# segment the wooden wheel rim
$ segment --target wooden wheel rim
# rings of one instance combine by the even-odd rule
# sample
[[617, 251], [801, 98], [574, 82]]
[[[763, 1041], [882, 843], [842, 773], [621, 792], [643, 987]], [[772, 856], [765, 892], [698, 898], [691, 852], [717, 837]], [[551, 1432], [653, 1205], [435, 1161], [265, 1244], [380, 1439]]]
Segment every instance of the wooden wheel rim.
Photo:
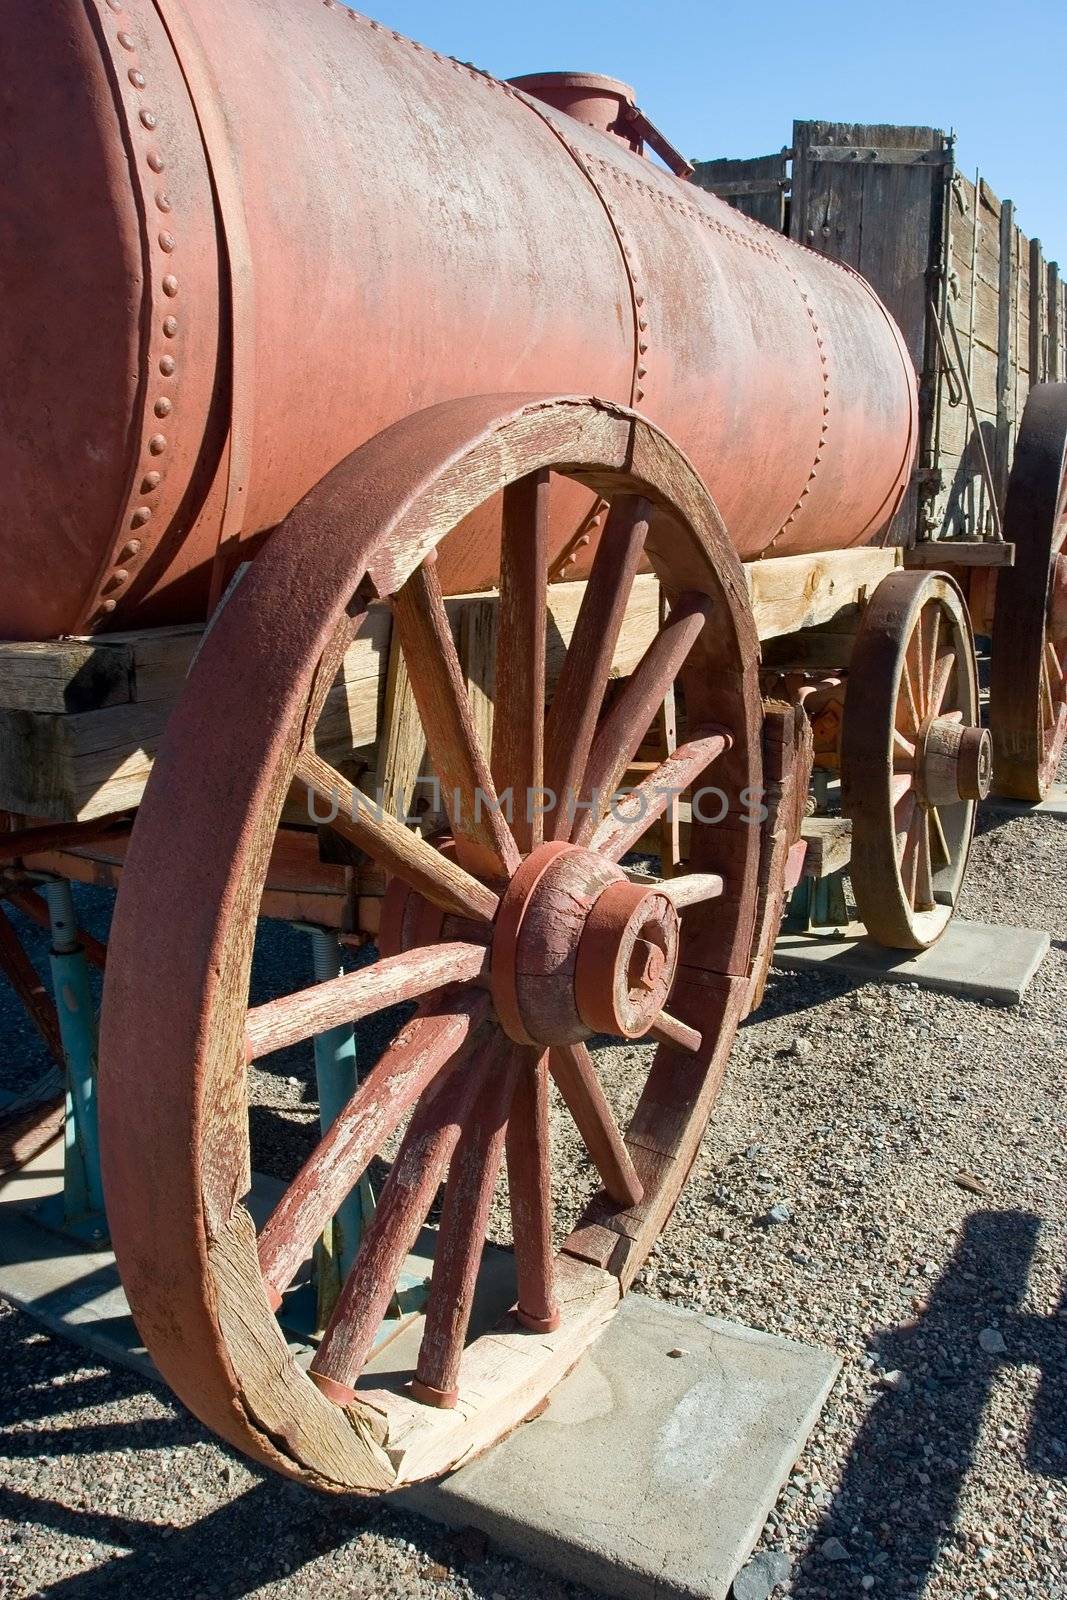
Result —
[[[362, 583], [381, 595], [395, 593], [446, 530], [506, 483], [551, 466], [597, 488], [640, 492], [671, 517], [656, 518], [645, 548], [677, 588], [705, 590], [715, 602], [712, 623], [702, 632], [703, 669], [686, 683], [697, 709], [713, 680], [718, 712], [735, 736], [715, 779], [732, 796], [759, 791], [758, 647], [741, 570], [715, 509], [686, 460], [653, 427], [621, 408], [588, 401], [490, 397], [438, 407], [395, 426], [343, 462], [282, 524], [216, 619], [167, 730], [134, 830], [114, 922], [102, 1021], [101, 1119], [104, 1173], [115, 1252], [139, 1329], [166, 1380], [202, 1420], [259, 1462], [324, 1487], [376, 1491], [444, 1469], [452, 1457], [432, 1445], [410, 1461], [381, 1410], [360, 1400], [343, 1409], [326, 1398], [289, 1356], [259, 1275], [254, 1228], [243, 1203], [250, 1181], [244, 1074], [244, 1019], [254, 929], [269, 847], [309, 723], [308, 703], [329, 684], [352, 631], [346, 608]], [[632, 1126], [634, 1158], [642, 1164], [645, 1199], [626, 1213], [598, 1198], [567, 1245], [572, 1263], [604, 1280], [594, 1312], [603, 1322], [660, 1231], [694, 1157], [745, 1001], [755, 910], [760, 831], [741, 822], [741, 806], [718, 828], [694, 828], [691, 867], [725, 875], [729, 888], [710, 916], [689, 912], [673, 1005], [684, 1023], [699, 1018], [704, 1039], [695, 1057], [661, 1045]], [[487, 1418], [467, 1417], [470, 1450], [506, 1431], [539, 1399], [519, 1386]], [[563, 1348], [535, 1369], [542, 1394], [572, 1360]]]
[[1067, 734], [1067, 636], [1061, 600], [1057, 627], [1052, 626], [1053, 579], [1063, 558], [1067, 531], [1067, 383], [1037, 385], [1028, 397], [1021, 422], [1005, 506], [1004, 537], [1015, 544], [1015, 565], [998, 573], [992, 637], [990, 720], [994, 753], [994, 787], [1000, 795], [1040, 802], [1055, 778]]
[[[925, 949], [941, 935], [950, 920], [966, 868], [976, 808], [974, 799], [938, 805], [927, 823], [917, 774], [905, 789], [910, 761], [899, 734], [909, 742], [908, 728], [925, 705], [912, 706], [912, 697], [923, 697], [915, 669], [917, 641], [925, 636], [934, 639], [935, 655], [950, 651], [954, 659], [941, 709], [954, 713], [965, 729], [977, 729], [979, 718], [977, 669], [968, 613], [956, 583], [943, 575], [898, 571], [883, 579], [865, 613], [852, 655], [843, 717], [841, 752], [842, 803], [853, 829], [850, 875], [859, 915], [871, 936], [890, 948]], [[901, 857], [924, 826], [930, 836], [933, 906], [920, 894]], [[934, 817], [940, 820], [944, 840], [935, 844]], [[937, 635], [923, 619], [937, 615]], [[902, 822], [906, 838], [903, 847], [900, 840]]]

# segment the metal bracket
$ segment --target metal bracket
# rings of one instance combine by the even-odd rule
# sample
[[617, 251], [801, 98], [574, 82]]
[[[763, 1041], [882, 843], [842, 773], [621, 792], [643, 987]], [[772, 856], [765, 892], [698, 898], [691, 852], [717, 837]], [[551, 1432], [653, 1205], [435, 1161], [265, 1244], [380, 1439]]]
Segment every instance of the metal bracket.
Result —
[[950, 165], [954, 159], [952, 149], [937, 149], [895, 148], [824, 145], [820, 146], [810, 146], [805, 153], [811, 161], [889, 165], [944, 166]]

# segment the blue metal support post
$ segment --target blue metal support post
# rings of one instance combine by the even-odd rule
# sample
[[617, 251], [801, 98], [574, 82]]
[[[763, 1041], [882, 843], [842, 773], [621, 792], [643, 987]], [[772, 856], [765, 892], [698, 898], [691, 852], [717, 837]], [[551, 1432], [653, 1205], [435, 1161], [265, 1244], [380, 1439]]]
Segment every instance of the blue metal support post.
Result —
[[89, 983], [87, 960], [77, 937], [77, 926], [70, 884], [66, 879], [53, 879], [42, 884], [51, 919], [51, 973], [66, 1068], [66, 1114], [62, 1214], [55, 1219], [56, 1224], [96, 1241], [106, 1238], [97, 1113], [97, 1017]]

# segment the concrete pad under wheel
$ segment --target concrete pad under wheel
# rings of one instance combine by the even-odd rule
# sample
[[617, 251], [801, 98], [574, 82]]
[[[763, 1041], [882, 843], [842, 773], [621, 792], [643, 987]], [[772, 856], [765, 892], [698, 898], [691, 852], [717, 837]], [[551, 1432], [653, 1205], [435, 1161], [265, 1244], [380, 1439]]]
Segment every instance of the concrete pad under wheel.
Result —
[[479, 1528], [497, 1544], [535, 1565], [626, 1600], [666, 1600], [670, 1597], [722, 1600], [747, 1557], [832, 1388], [841, 1363], [830, 1352], [631, 1295], [581, 1362], [553, 1391], [541, 1415], [443, 1481], [406, 1490], [398, 1498], [406, 1507], [451, 1526]]
[[914, 953], [888, 949], [865, 937], [862, 925], [853, 924], [847, 929], [824, 934], [782, 933], [776, 942], [772, 965], [782, 970], [835, 972], [870, 981], [915, 983], [921, 988], [1008, 1005], [1018, 1004], [1050, 946], [1050, 936], [1043, 931], [954, 919], [937, 943], [925, 951]]
[[1051, 786], [1043, 802], [1035, 803], [990, 795], [984, 804], [988, 809], [1012, 815], [1042, 815], [1067, 820], [1067, 785], [1062, 784]]

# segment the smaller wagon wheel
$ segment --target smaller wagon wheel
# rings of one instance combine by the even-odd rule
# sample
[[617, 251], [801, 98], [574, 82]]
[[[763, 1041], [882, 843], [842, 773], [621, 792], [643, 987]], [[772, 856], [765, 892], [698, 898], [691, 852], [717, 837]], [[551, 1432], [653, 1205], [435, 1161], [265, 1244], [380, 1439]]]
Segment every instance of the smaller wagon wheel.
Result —
[[1042, 384], [1031, 390], [1022, 418], [1005, 505], [1004, 536], [1015, 545], [1015, 566], [998, 572], [992, 638], [990, 712], [996, 793], [1022, 800], [1040, 802], [1055, 779], [1067, 732], [1067, 473], [1067, 384]]
[[851, 876], [858, 912], [870, 935], [886, 946], [907, 949], [927, 948], [944, 932], [953, 912], [969, 854], [976, 802], [988, 792], [991, 769], [990, 737], [980, 726], [976, 660], [968, 615], [959, 588], [945, 575], [898, 571], [881, 581], [864, 615], [851, 659], [841, 739], [842, 804], [853, 825]]
[[[669, 1216], [694, 1158], [749, 991], [761, 838], [746, 800], [761, 787], [758, 647], [741, 570], [713, 504], [685, 459], [643, 419], [601, 402], [485, 396], [435, 408], [396, 425], [338, 467], [285, 519], [218, 615], [170, 722], [133, 832], [114, 924], [103, 1013], [101, 1111], [105, 1185], [115, 1251], [137, 1325], [162, 1373], [200, 1418], [259, 1461], [327, 1488], [383, 1489], [446, 1469], [527, 1416], [605, 1322]], [[388, 875], [376, 964], [249, 1011], [249, 974], [257, 910], [283, 801], [295, 777], [334, 810], [332, 825]], [[429, 841], [359, 795], [313, 748], [313, 728], [349, 644], [387, 596], [449, 819], [450, 837]], [[249, 1212], [248, 1063], [271, 1049], [404, 1000], [419, 1003], [289, 1186], [257, 1238]], [[436, 544], [499, 493], [502, 510], [495, 718], [488, 749], [475, 726], [439, 583]], [[325, 1223], [408, 1114], [406, 1130], [308, 1373], [295, 1363], [272, 1314]], [[558, 474], [594, 489], [611, 507], [553, 693], [545, 675], [550, 480]], [[448, 1173], [417, 1370], [400, 1393], [385, 1393], [360, 1377], [403, 1263]], [[551, 1073], [604, 1185], [560, 1252], [553, 1249], [548, 1100]], [[489, 1209], [502, 1160], [508, 1171], [518, 1292], [514, 1317], [468, 1344], [467, 1332]], [[677, 790], [695, 785], [689, 873], [668, 883], [635, 879], [620, 865]], [[616, 1125], [585, 1042], [599, 1030], [660, 1042], [627, 1131]], [[615, 645], [641, 561], [647, 560], [670, 599], [670, 613], [613, 699], [607, 693]], [[605, 810], [675, 677], [683, 684], [686, 726], [676, 750], [623, 801]], [[711, 764], [724, 804], [701, 812], [699, 780]], [[564, 803], [542, 813], [524, 800], [550, 790]]]

